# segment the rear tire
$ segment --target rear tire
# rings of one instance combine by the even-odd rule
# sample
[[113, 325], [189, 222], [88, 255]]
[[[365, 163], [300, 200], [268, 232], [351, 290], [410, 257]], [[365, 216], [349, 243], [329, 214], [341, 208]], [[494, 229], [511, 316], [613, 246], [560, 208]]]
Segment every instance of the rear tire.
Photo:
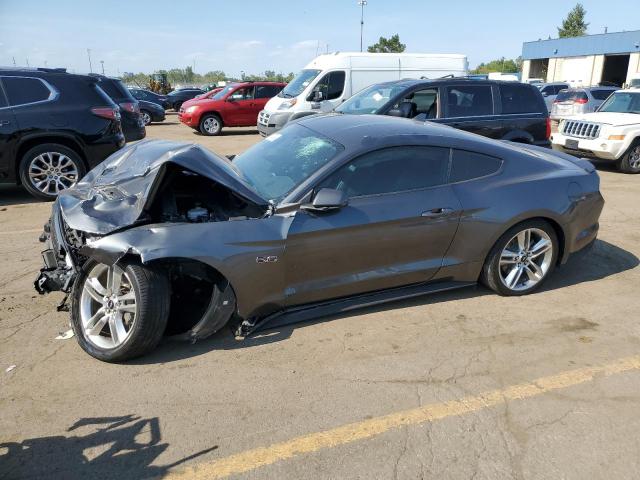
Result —
[[179, 112], [179, 111], [181, 107], [183, 102], [175, 102], [173, 106], [174, 111]]
[[149, 125], [152, 121], [152, 115], [149, 111], [145, 110], [141, 110], [140, 113], [143, 120], [143, 122], [145, 126]]
[[222, 121], [218, 115], [214, 114], [210, 114], [202, 116], [199, 126], [199, 131], [204, 135], [211, 136], [215, 136], [220, 134], [222, 130], [223, 125]]
[[89, 259], [83, 267], [75, 282], [71, 295], [71, 319], [72, 327], [78, 342], [82, 349], [94, 358], [107, 362], [120, 362], [141, 356], [153, 350], [159, 343], [166, 328], [169, 313], [170, 291], [168, 277], [154, 269], [136, 262], [120, 262], [111, 267]]
[[22, 185], [31, 195], [42, 200], [49, 201], [55, 200], [59, 193], [75, 185], [86, 173], [86, 168], [80, 156], [74, 150], [59, 144], [47, 143], [33, 147], [22, 157], [19, 168], [19, 174]]
[[636, 140], [629, 148], [618, 162], [618, 168], [621, 172], [629, 174], [636, 174], [640, 173], [640, 141]]
[[529, 294], [540, 288], [552, 273], [557, 262], [559, 247], [557, 236], [553, 227], [547, 222], [543, 220], [529, 220], [516, 225], [503, 234], [494, 245], [486, 259], [481, 276], [481, 282], [497, 293], [504, 296], [519, 296]]

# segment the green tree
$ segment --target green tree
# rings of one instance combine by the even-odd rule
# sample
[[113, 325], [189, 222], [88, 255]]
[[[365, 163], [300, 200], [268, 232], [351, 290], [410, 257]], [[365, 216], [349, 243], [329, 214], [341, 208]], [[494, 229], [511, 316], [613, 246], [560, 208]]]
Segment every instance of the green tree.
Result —
[[577, 37], [585, 35], [589, 24], [585, 22], [586, 11], [581, 3], [577, 3], [575, 7], [569, 12], [565, 20], [563, 20], [561, 27], [558, 27], [558, 33], [560, 38], [573, 37]]
[[520, 71], [522, 60], [519, 56], [516, 60], [503, 58], [502, 58], [485, 63], [481, 63], [469, 73], [476, 74], [487, 74], [493, 72], [501, 72], [511, 73]]
[[378, 42], [368, 47], [368, 52], [373, 53], [400, 53], [405, 51], [406, 45], [401, 43], [398, 34], [396, 34], [389, 38], [380, 37]]

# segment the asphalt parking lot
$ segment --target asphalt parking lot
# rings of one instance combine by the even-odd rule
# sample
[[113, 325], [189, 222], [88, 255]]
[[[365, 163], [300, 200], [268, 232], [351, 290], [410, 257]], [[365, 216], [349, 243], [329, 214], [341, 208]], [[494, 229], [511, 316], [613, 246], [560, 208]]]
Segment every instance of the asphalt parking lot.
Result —
[[[640, 268], [640, 177], [620, 174], [606, 166], [599, 166], [605, 203], [599, 239], [589, 255], [574, 259], [558, 270], [540, 293], [520, 298], [502, 298], [480, 287], [419, 298], [260, 333], [240, 342], [227, 330], [194, 345], [167, 340], [151, 355], [123, 365], [104, 364], [84, 354], [73, 339], [55, 339], [68, 328], [68, 314], [55, 311], [61, 295], [38, 296], [31, 285], [41, 264], [38, 236], [51, 205], [35, 201], [19, 188], [0, 186], [0, 479], [27, 478], [138, 479], [142, 478], [415, 479], [633, 479], [640, 473]], [[204, 137], [179, 124], [172, 114], [164, 124], [148, 126], [148, 137], [198, 142], [222, 154], [238, 153], [261, 139], [253, 129], [226, 129], [221, 137]]]

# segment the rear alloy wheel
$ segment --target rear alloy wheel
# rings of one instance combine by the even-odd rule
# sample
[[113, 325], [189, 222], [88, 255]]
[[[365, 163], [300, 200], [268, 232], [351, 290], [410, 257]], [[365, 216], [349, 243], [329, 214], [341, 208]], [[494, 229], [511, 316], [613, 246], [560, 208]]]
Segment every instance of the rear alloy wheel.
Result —
[[203, 116], [200, 122], [199, 129], [200, 132], [205, 135], [212, 136], [219, 135], [222, 129], [222, 123], [221, 118], [214, 114], [213, 114]]
[[114, 362], [127, 360], [147, 353], [157, 346], [166, 328], [169, 309], [169, 287], [167, 277], [154, 270], [136, 263], [120, 263], [110, 266], [89, 260], [76, 280], [72, 294], [72, 326], [80, 346], [92, 356], [103, 361]]
[[149, 112], [145, 110], [141, 110], [140, 115], [141, 113], [141, 117], [145, 126], [149, 125], [152, 121], [152, 117], [150, 113]]
[[511, 229], [500, 238], [493, 248], [483, 268], [483, 283], [501, 295], [512, 296], [528, 294], [539, 288], [549, 276], [553, 270], [557, 261], [558, 245], [557, 237], [553, 228], [546, 221], [527, 221]]
[[23, 156], [20, 166], [20, 177], [22, 185], [34, 196], [43, 200], [55, 200], [59, 193], [75, 185], [80, 178], [86, 173], [84, 163], [76, 152], [62, 145], [56, 144], [42, 144], [31, 149]]
[[634, 174], [640, 173], [640, 143], [634, 143], [623, 156], [619, 162], [618, 166], [619, 170], [625, 173]]

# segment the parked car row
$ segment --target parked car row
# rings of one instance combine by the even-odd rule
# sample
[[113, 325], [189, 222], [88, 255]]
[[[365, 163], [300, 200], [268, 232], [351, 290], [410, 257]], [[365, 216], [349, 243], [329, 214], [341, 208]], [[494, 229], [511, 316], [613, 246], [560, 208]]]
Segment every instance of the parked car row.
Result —
[[78, 75], [66, 73], [64, 69], [5, 69], [0, 69], [0, 182], [22, 184], [25, 189], [38, 198], [46, 200], [54, 199], [62, 191], [72, 186], [88, 171], [129, 141], [143, 139], [146, 134], [138, 103], [119, 80], [99, 75]]

